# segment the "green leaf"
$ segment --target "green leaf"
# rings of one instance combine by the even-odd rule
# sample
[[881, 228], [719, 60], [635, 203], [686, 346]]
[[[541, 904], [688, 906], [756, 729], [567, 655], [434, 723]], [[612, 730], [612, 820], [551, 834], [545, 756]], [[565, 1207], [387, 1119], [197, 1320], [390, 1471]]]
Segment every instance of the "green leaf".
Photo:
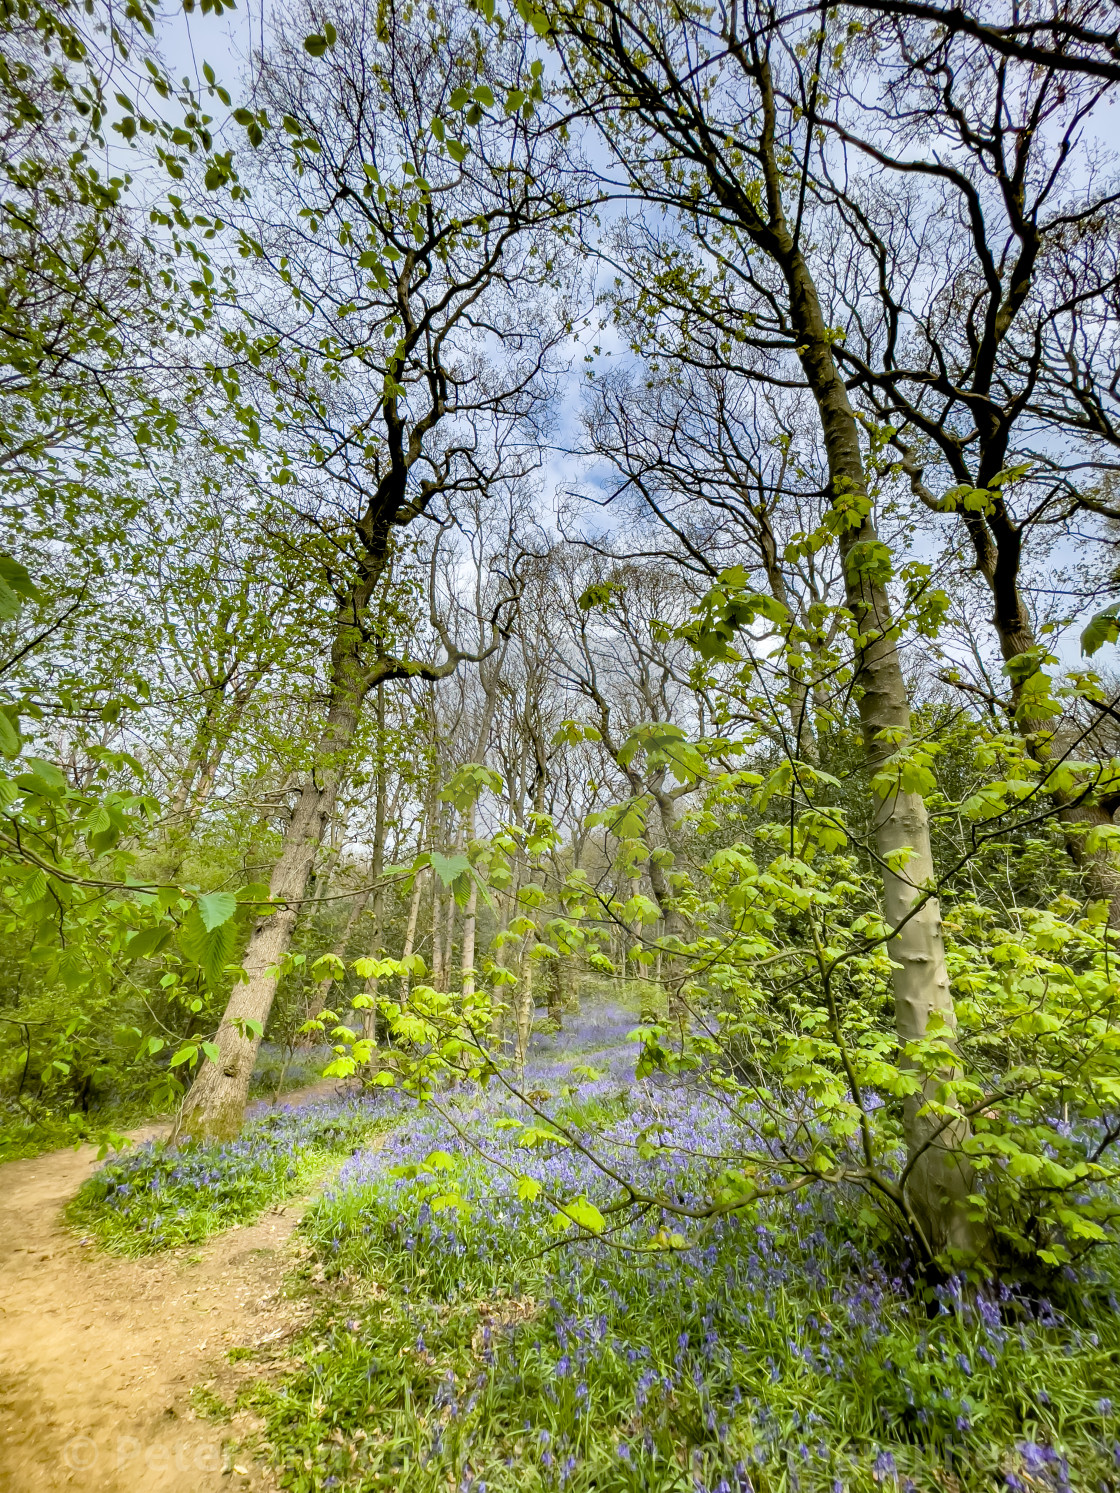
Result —
[[50, 796], [54, 796], [65, 791], [69, 785], [65, 776], [54, 764], [37, 757], [26, 757], [24, 762], [39, 783], [45, 785], [49, 791]]
[[450, 1171], [455, 1169], [456, 1163], [455, 1159], [450, 1153], [440, 1150], [431, 1151], [425, 1158], [424, 1165], [427, 1169], [434, 1171], [439, 1170]]
[[459, 767], [440, 793], [440, 800], [452, 804], [461, 811], [465, 811], [487, 790], [497, 794], [501, 792], [504, 784], [501, 774], [481, 764], [468, 763]]
[[230, 892], [215, 892], [200, 896], [197, 901], [197, 906], [202, 925], [208, 933], [228, 922], [237, 913], [237, 896]]
[[204, 1041], [201, 1045], [202, 1050], [208, 1059], [214, 1064], [218, 1064], [221, 1057], [220, 1049], [217, 1043], [209, 1041]]
[[239, 904], [267, 902], [270, 898], [270, 887], [264, 883], [249, 883], [239, 889], [236, 894], [236, 898]]
[[317, 58], [323, 56], [328, 48], [327, 38], [323, 35], [313, 34], [304, 38], [304, 49], [313, 57]]
[[171, 1058], [169, 1067], [174, 1068], [184, 1063], [193, 1065], [198, 1055], [198, 1047], [193, 1044], [188, 1044], [179, 1049]]
[[18, 717], [9, 709], [0, 708], [0, 754], [10, 758], [18, 756], [21, 746], [21, 738], [18, 728]]
[[180, 934], [180, 945], [185, 955], [197, 965], [208, 983], [216, 984], [221, 980], [226, 966], [232, 958], [237, 940], [237, 926], [231, 919], [206, 928], [197, 903], [184, 919]]
[[13, 620], [18, 614], [25, 599], [41, 603], [42, 597], [25, 568], [6, 553], [0, 551], [0, 620]]
[[429, 862], [436, 875], [446, 888], [450, 886], [462, 875], [470, 870], [469, 858], [464, 852], [446, 856], [439, 852], [434, 851], [430, 853]]
[[605, 1227], [605, 1219], [599, 1210], [583, 1196], [563, 1206], [557, 1219], [558, 1227], [565, 1227], [570, 1221], [588, 1232], [599, 1234]]
[[172, 928], [168, 925], [158, 925], [140, 930], [130, 935], [124, 953], [130, 958], [146, 958], [151, 957], [162, 949], [171, 938]]
[[455, 162], [461, 164], [465, 159], [469, 151], [469, 145], [456, 140], [450, 139], [446, 143], [446, 148], [448, 153]]
[[1116, 643], [1120, 638], [1120, 602], [1116, 602], [1093, 616], [1081, 635], [1081, 653], [1091, 658], [1105, 643]]

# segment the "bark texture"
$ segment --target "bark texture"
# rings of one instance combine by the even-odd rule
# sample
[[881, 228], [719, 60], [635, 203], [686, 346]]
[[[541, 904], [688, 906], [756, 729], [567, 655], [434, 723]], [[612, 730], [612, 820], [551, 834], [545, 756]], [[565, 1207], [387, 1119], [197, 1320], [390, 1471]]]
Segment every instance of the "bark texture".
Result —
[[172, 1138], [178, 1144], [188, 1139], [229, 1140], [239, 1134], [261, 1037], [241, 1025], [245, 1020], [266, 1025], [277, 986], [278, 968], [288, 951], [315, 858], [334, 807], [338, 783], [337, 755], [351, 742], [357, 723], [357, 709], [353, 698], [333, 705], [320, 744], [320, 757], [331, 763], [322, 774], [305, 781], [286, 835], [283, 850], [270, 878], [270, 894], [281, 906], [258, 920], [252, 931], [243, 965], [247, 979], [234, 986], [215, 1039], [220, 1060], [204, 1062], [184, 1100]]
[[[961, 520], [973, 548], [977, 571], [990, 589], [993, 605], [992, 620], [1004, 662], [1010, 665], [1032, 653], [1038, 645], [1033, 623], [1019, 586], [1022, 552], [1022, 533], [1008, 513], [1001, 494], [994, 495], [990, 514], [962, 513]], [[1064, 827], [1067, 852], [1081, 872], [1089, 899], [1107, 902], [1109, 927], [1120, 930], [1120, 864], [1108, 850], [1087, 850], [1084, 837], [1094, 828], [1114, 825], [1114, 810], [1090, 797], [1074, 801], [1067, 793], [1052, 791], [1050, 795]], [[1011, 695], [1016, 729], [1021, 733], [1032, 756], [1044, 766], [1051, 759], [1061, 723], [1055, 716], [1033, 717], [1022, 710], [1025, 678], [1018, 670], [1013, 670]], [[924, 470], [907, 446], [895, 438], [913, 493], [932, 511], [941, 512], [941, 504], [924, 482]], [[962, 459], [954, 463], [954, 474], [963, 480], [969, 476]], [[990, 459], [980, 480], [995, 478], [995, 469]]]
[[[853, 517], [839, 534], [847, 603], [858, 629], [856, 685], [867, 769], [872, 778], [910, 731], [908, 698], [884, 584], [876, 578], [878, 537], [866, 498], [866, 483], [855, 418], [835, 364], [817, 295], [804, 260], [790, 240], [786, 265], [796, 323], [805, 338], [800, 357], [819, 409], [835, 502]], [[956, 1025], [937, 897], [930, 894], [934, 873], [926, 806], [920, 795], [898, 791], [882, 794], [872, 789], [874, 844], [882, 869], [885, 917], [894, 934], [889, 945], [899, 1048], [922, 1039], [936, 1018], [952, 1033]], [[961, 1146], [970, 1131], [964, 1116], [946, 1126], [928, 1112], [929, 1102], [941, 1099], [944, 1083], [957, 1075], [948, 1072], [928, 1078], [921, 1092], [905, 1102], [904, 1123], [909, 1162], [908, 1203], [929, 1249], [937, 1255], [948, 1249], [969, 1258], [983, 1251], [986, 1241], [969, 1215], [968, 1196], [975, 1190], [972, 1169]], [[898, 869], [900, 852], [907, 863]]]
[[[855, 678], [867, 770], [872, 777], [910, 731], [908, 696], [894, 635], [877, 534], [870, 509], [857, 423], [833, 354], [832, 337], [797, 234], [787, 221], [778, 159], [775, 97], [767, 58], [741, 50], [739, 60], [758, 85], [761, 108], [758, 156], [763, 178], [765, 208], [759, 206], [722, 170], [709, 169], [709, 180], [724, 209], [734, 215], [783, 274], [799, 361], [819, 414], [845, 579], [846, 601], [857, 628]], [[882, 865], [885, 916], [893, 934], [890, 945], [896, 1029], [901, 1050], [923, 1037], [936, 1017], [952, 1032], [955, 1022], [938, 899], [930, 893], [934, 874], [926, 806], [918, 794], [872, 791], [874, 846]], [[974, 1175], [960, 1146], [970, 1131], [964, 1116], [944, 1127], [928, 1113], [928, 1102], [942, 1098], [943, 1084], [955, 1075], [949, 1072], [927, 1079], [921, 1093], [905, 1103], [904, 1124], [909, 1160], [908, 1203], [928, 1248], [936, 1255], [948, 1249], [967, 1257], [982, 1253], [987, 1240], [968, 1215]], [[908, 857], [904, 870], [889, 864], [901, 851]]]

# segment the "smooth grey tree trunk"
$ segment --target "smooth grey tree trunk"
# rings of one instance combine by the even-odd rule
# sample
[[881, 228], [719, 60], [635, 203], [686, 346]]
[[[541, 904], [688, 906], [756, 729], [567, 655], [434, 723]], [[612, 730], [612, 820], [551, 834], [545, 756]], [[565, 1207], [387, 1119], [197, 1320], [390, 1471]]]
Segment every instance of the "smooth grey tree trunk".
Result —
[[[869, 506], [857, 423], [833, 358], [825, 322], [807, 266], [784, 229], [788, 252], [784, 258], [796, 325], [802, 338], [801, 359], [820, 413], [834, 499], [853, 515], [839, 536], [847, 603], [859, 633], [855, 678], [867, 770], [872, 779], [890, 755], [911, 736], [908, 694], [896, 643], [887, 591], [867, 562], [879, 540]], [[931, 894], [935, 880], [926, 804], [919, 794], [871, 790], [873, 837], [883, 883], [885, 918], [894, 933], [888, 946], [892, 969], [896, 1028], [901, 1050], [922, 1039], [936, 1019], [952, 1034], [956, 1025], [937, 896]], [[948, 1249], [969, 1258], [986, 1248], [986, 1235], [971, 1218], [968, 1199], [974, 1188], [973, 1170], [961, 1145], [970, 1133], [964, 1116], [946, 1126], [929, 1114], [928, 1102], [943, 1099], [944, 1083], [958, 1076], [954, 1069], [926, 1080], [922, 1092], [904, 1103], [904, 1126], [911, 1167], [907, 1200], [928, 1247], [936, 1255]], [[904, 869], [891, 869], [901, 851], [909, 856]]]

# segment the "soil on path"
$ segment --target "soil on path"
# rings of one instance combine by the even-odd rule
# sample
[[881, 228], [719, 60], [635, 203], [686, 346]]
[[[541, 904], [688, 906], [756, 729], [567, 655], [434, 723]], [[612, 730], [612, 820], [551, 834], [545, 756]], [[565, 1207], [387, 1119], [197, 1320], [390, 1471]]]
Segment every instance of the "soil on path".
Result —
[[[238, 1383], [239, 1371], [227, 1358], [229, 1347], [276, 1342], [298, 1326], [308, 1308], [284, 1295], [284, 1277], [295, 1257], [290, 1239], [306, 1200], [290, 1200], [252, 1225], [234, 1228], [206, 1242], [135, 1260], [107, 1256], [90, 1247], [62, 1222], [61, 1211], [98, 1164], [94, 1147], [82, 1147], [0, 1165], [0, 1493], [53, 1493], [64, 1488], [100, 1493], [202, 1493], [273, 1486], [268, 1473], [234, 1444], [253, 1428], [247, 1415], [223, 1425], [202, 1419], [191, 1409], [191, 1388], [206, 1379], [220, 1396]], [[335, 1084], [319, 1085], [283, 1096], [284, 1104], [306, 1102], [335, 1092]], [[162, 1133], [158, 1127], [134, 1135], [146, 1140]]]

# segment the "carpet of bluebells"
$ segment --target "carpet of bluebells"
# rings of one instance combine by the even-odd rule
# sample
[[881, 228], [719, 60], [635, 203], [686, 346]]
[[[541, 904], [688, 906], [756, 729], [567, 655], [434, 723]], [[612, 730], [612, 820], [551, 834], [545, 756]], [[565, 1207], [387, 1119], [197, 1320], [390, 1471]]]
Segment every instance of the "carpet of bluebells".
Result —
[[[859, 1233], [855, 1200], [822, 1192], [768, 1204], [764, 1212], [691, 1233], [683, 1249], [648, 1250], [661, 1221], [647, 1216], [608, 1243], [561, 1240], [542, 1200], [521, 1200], [517, 1175], [529, 1175], [555, 1194], [604, 1201], [610, 1190], [577, 1148], [541, 1141], [526, 1149], [523, 1108], [494, 1086], [440, 1097], [455, 1125], [430, 1108], [408, 1116], [380, 1150], [355, 1153], [304, 1222], [328, 1285], [323, 1312], [285, 1376], [253, 1390], [285, 1487], [295, 1490], [396, 1488], [461, 1493], [568, 1490], [572, 1493], [774, 1493], [778, 1490], [1090, 1490], [1116, 1493], [1120, 1480], [1120, 1304], [1105, 1259], [1052, 1303], [1004, 1288], [977, 1291], [964, 1281], [922, 1292], [901, 1266], [881, 1258]], [[739, 1142], [734, 1119], [716, 1099], [663, 1080], [636, 1082], [628, 1013], [604, 1008], [575, 1019], [562, 1034], [536, 1035], [525, 1088], [626, 1170], [687, 1200]], [[446, 1154], [437, 1177], [414, 1171], [436, 1149]], [[665, 1148], [643, 1158], [653, 1124]]]
[[350, 1153], [367, 1141], [378, 1124], [384, 1123], [392, 1104], [388, 1096], [379, 1102], [338, 1098], [301, 1107], [279, 1106], [249, 1120], [237, 1141], [221, 1145], [195, 1145], [172, 1151], [150, 1142], [106, 1163], [84, 1184], [67, 1211], [68, 1219], [115, 1253], [136, 1255], [199, 1241], [225, 1228], [254, 1220], [269, 1205], [299, 1190], [327, 1156]]

